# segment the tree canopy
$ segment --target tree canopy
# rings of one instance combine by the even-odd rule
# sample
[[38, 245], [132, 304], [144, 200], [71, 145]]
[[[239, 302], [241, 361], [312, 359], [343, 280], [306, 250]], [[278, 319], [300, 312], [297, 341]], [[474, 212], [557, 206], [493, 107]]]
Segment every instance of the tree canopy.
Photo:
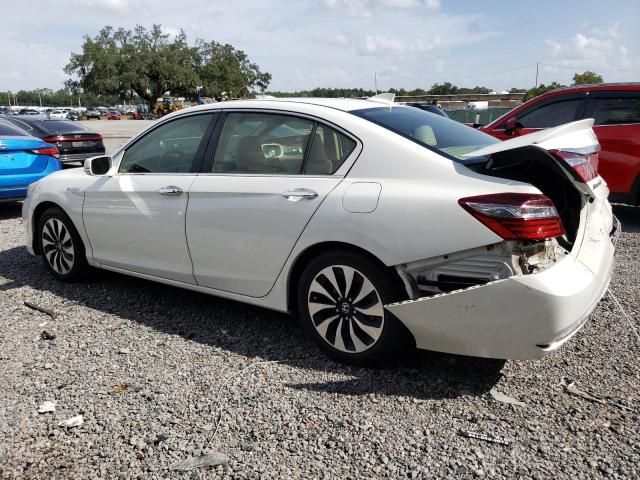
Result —
[[598, 84], [603, 83], [603, 77], [595, 72], [590, 71], [586, 71], [582, 73], [575, 73], [573, 77], [573, 85]]
[[197, 39], [194, 45], [190, 45], [183, 30], [173, 38], [163, 31], [161, 25], [154, 24], [149, 30], [139, 25], [132, 30], [105, 26], [93, 39], [85, 35], [81, 53], [72, 53], [64, 72], [77, 77], [66, 82], [68, 88], [103, 95], [116, 95], [125, 101], [137, 96], [151, 105], [168, 90], [174, 96], [195, 97], [196, 87], [202, 87], [202, 95], [218, 96], [224, 91], [233, 96], [248, 96], [253, 89], [265, 90], [271, 79], [271, 74], [261, 72], [257, 64], [250, 62], [247, 55], [231, 45]]
[[523, 99], [523, 101], [527, 101], [533, 98], [543, 94], [549, 91], [564, 87], [566, 85], [562, 85], [557, 82], [553, 82], [547, 85], [541, 84], [536, 87], [529, 89]]

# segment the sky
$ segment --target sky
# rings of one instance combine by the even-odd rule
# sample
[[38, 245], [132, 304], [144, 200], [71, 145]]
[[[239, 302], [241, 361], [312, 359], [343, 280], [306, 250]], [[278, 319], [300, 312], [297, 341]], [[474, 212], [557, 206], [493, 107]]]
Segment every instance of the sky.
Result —
[[428, 88], [435, 83], [449, 82], [463, 87], [484, 86], [499, 91], [513, 87], [530, 88], [535, 84], [536, 66], [539, 62], [539, 82], [569, 84], [575, 72], [594, 70], [609, 82], [640, 81], [640, 0], [538, 0], [534, 2], [482, 0], [133, 0], [0, 0], [3, 21], [0, 31], [0, 91], [42, 88], [60, 88], [68, 77], [62, 70], [72, 52], [80, 52], [84, 34], [94, 37], [104, 25], [131, 28], [137, 24], [148, 26], [158, 22], [171, 35], [183, 29], [192, 43], [197, 38], [227, 43], [246, 52], [251, 60], [273, 76], [269, 90], [294, 91], [319, 87], [358, 87], [374, 89], [376, 80], [379, 91], [391, 88]]

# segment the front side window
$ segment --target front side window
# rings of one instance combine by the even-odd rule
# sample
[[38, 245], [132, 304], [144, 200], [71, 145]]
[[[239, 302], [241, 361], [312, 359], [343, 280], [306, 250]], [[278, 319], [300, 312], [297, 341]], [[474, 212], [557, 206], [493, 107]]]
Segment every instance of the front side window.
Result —
[[574, 121], [575, 119], [577, 110], [583, 100], [576, 99], [551, 103], [529, 112], [525, 113], [517, 118], [518, 123], [524, 128], [550, 128]]
[[302, 170], [305, 153], [314, 125], [313, 121], [286, 115], [254, 112], [234, 113], [227, 114], [214, 157], [213, 173], [280, 174], [299, 174]]
[[214, 115], [209, 113], [178, 118], [156, 128], [145, 135], [126, 150], [119, 168], [119, 173], [187, 173], [192, 172], [197, 153], [206, 131]]
[[450, 119], [412, 107], [378, 107], [353, 111], [351, 113], [377, 124], [419, 144], [444, 155], [458, 162], [469, 161], [464, 155], [485, 146], [499, 142], [496, 138]]
[[595, 125], [610, 125], [621, 124], [640, 123], [640, 95], [635, 97], [630, 96], [618, 98], [596, 98], [593, 113], [592, 115], [595, 121]]

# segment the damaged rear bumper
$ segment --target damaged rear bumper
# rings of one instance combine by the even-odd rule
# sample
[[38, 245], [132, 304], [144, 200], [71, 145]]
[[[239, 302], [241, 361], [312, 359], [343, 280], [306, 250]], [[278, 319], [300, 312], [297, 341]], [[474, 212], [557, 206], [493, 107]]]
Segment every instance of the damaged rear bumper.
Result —
[[581, 244], [575, 246], [573, 252], [553, 266], [539, 273], [500, 280], [449, 293], [386, 305], [387, 311], [399, 319], [413, 334], [418, 348], [449, 353], [490, 358], [517, 359], [534, 359], [558, 348], [575, 334], [582, 326], [608, 288], [612, 272], [615, 240], [620, 231], [619, 222], [604, 209], [591, 215], [589, 226], [584, 233]]

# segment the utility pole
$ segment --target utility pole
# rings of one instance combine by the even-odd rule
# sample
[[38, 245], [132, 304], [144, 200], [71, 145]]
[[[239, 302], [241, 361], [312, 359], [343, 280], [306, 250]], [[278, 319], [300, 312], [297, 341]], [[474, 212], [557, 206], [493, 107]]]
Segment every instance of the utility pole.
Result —
[[376, 95], [378, 93], [377, 78], [377, 72], [374, 72], [374, 79], [375, 91]]
[[41, 94], [39, 90], [38, 94], [39, 98], [39, 105], [41, 109], [42, 107], [42, 103]]
[[539, 62], [537, 62], [536, 65], [536, 73], [535, 86], [537, 89], [538, 83], [539, 65]]

